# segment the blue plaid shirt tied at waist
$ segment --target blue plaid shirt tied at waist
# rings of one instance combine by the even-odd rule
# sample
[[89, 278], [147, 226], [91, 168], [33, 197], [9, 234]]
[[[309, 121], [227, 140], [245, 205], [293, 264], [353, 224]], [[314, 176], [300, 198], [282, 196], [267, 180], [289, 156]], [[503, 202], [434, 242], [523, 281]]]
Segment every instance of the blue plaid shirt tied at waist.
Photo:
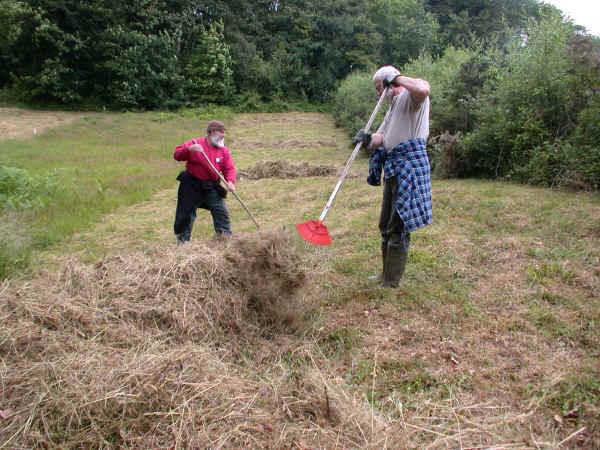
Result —
[[381, 183], [381, 173], [383, 168], [385, 180], [396, 177], [398, 182], [398, 190], [396, 204], [396, 209], [406, 228], [410, 232], [415, 231], [427, 225], [432, 223], [432, 200], [430, 176], [430, 167], [426, 149], [426, 141], [420, 137], [403, 142], [389, 151], [380, 146], [371, 152], [369, 174], [366, 183], [378, 187]]

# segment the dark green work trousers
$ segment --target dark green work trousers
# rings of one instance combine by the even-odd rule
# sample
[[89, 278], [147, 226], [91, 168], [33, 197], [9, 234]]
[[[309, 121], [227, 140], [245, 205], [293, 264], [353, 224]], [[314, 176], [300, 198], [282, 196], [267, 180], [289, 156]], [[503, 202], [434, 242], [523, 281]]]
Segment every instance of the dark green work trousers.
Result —
[[397, 178], [393, 177], [384, 181], [382, 204], [379, 223], [379, 227], [382, 238], [381, 245], [382, 249], [383, 269], [381, 279], [381, 285], [388, 287], [397, 287], [400, 280], [404, 273], [410, 245], [410, 233], [406, 230], [403, 222], [395, 208], [398, 188]]

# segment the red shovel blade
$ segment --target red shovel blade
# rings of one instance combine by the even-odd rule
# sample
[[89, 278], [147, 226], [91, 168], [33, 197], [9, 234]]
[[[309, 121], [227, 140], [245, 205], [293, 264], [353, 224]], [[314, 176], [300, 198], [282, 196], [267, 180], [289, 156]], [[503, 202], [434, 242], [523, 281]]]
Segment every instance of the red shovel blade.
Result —
[[296, 226], [298, 232], [304, 239], [313, 244], [318, 245], [327, 245], [331, 243], [331, 239], [328, 232], [327, 227], [320, 221], [306, 221], [308, 222], [301, 223]]

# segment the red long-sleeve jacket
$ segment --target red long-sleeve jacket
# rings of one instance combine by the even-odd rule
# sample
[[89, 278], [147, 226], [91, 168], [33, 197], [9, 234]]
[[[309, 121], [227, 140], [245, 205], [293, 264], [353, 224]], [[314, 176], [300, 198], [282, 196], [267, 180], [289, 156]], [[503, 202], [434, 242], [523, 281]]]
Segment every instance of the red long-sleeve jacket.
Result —
[[226, 147], [215, 147], [210, 144], [206, 137], [202, 137], [188, 141], [183, 144], [176, 147], [174, 153], [174, 159], [178, 161], [186, 161], [186, 170], [195, 177], [201, 180], [210, 180], [217, 181], [219, 177], [210, 166], [201, 152], [195, 152], [188, 150], [193, 144], [201, 144], [205, 153], [214, 165], [223, 175], [226, 180], [235, 184], [236, 172], [232, 158], [229, 151]]

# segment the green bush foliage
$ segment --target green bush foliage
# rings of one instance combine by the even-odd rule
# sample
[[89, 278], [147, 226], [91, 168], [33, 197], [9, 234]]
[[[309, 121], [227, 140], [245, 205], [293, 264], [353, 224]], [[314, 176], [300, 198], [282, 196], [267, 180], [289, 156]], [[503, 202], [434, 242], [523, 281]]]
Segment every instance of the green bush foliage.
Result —
[[201, 36], [192, 53], [189, 61], [185, 68], [185, 77], [189, 86], [187, 90], [192, 100], [210, 103], [228, 103], [231, 99], [233, 91], [233, 73], [229, 45], [224, 41], [223, 28], [223, 22], [214, 22], [201, 32]]
[[72, 181], [69, 181], [64, 170], [56, 169], [47, 174], [32, 174], [25, 169], [12, 167], [0, 166], [0, 211], [10, 209], [16, 210], [35, 209], [42, 209], [48, 207], [52, 201], [56, 201], [60, 197], [70, 196], [72, 192], [76, 192], [75, 185]]
[[472, 50], [448, 47], [442, 56], [435, 58], [427, 53], [423, 53], [419, 57], [402, 67], [401, 71], [411, 77], [426, 79], [431, 85], [430, 98], [431, 106], [430, 129], [430, 136], [436, 136], [446, 131], [464, 131], [463, 125], [466, 106], [461, 107], [461, 103], [467, 103], [472, 92], [466, 83], [458, 84], [457, 80], [462, 76], [463, 66], [478, 58], [478, 54]]
[[[572, 25], [564, 22], [558, 15], [552, 14], [540, 22], [531, 22], [526, 33], [520, 34], [506, 47], [449, 48], [437, 59], [425, 52], [401, 68], [403, 74], [428, 80], [431, 85], [431, 112], [429, 153], [433, 168], [439, 175], [497, 177], [546, 186], [563, 186], [581, 189], [597, 189], [600, 185], [600, 70], [600, 52], [597, 41], [587, 36], [576, 33]], [[360, 128], [368, 116], [374, 97], [370, 74], [356, 73], [342, 82], [333, 103], [333, 112], [338, 124], [348, 130], [350, 135]]]
[[[364, 72], [356, 72], [345, 79], [341, 84], [334, 98], [332, 105], [332, 113], [337, 125], [347, 130], [349, 136], [353, 136], [359, 130], [364, 128], [378, 100], [378, 96], [372, 81], [372, 74]], [[384, 105], [370, 130], [375, 131], [386, 109]]]
[[563, 22], [557, 17], [550, 17], [539, 23], [532, 23], [525, 38], [518, 40], [501, 62], [496, 62], [497, 78], [488, 83], [482, 94], [476, 101], [473, 131], [465, 136], [463, 143], [464, 155], [471, 163], [468, 175], [510, 178], [518, 181], [546, 185], [577, 185], [589, 188], [597, 187], [599, 178], [597, 141], [592, 137], [597, 131], [598, 107], [599, 65], [594, 66], [591, 58], [583, 65], [573, 57], [581, 52], [573, 52], [573, 47], [581, 40], [575, 39], [572, 26]]

